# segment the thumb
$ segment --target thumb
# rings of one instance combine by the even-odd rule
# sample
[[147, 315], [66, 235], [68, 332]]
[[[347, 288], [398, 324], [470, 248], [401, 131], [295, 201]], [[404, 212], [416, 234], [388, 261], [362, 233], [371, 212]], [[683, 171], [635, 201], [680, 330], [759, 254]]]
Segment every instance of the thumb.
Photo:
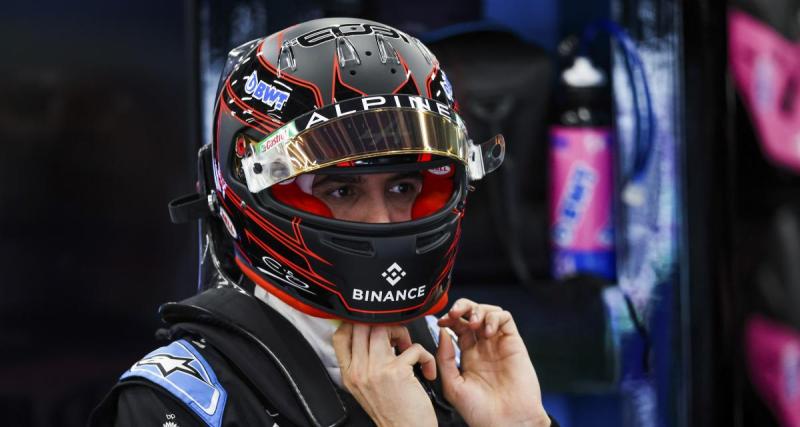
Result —
[[406, 365], [413, 366], [419, 363], [423, 376], [432, 382], [436, 377], [436, 364], [434, 356], [427, 352], [420, 344], [416, 343], [401, 353], [397, 359]]
[[456, 357], [454, 344], [450, 335], [446, 332], [446, 328], [442, 327], [439, 332], [439, 345], [437, 351], [436, 357], [441, 377], [442, 384], [445, 390], [451, 389], [457, 384], [463, 381], [461, 374], [456, 364]]

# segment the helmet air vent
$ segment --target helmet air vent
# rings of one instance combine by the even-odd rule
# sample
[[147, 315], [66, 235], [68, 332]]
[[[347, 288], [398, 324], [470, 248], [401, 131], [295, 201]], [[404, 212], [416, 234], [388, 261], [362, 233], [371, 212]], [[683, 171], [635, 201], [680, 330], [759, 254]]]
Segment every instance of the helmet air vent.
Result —
[[414, 43], [420, 51], [427, 62], [435, 66], [439, 65], [438, 61], [430, 50], [417, 38], [413, 38]]
[[390, 60], [396, 64], [400, 66], [400, 61], [396, 51], [392, 45], [385, 38], [382, 34], [376, 34], [375, 36], [379, 52], [379, 56], [382, 64], [386, 64]]
[[278, 61], [278, 68], [279, 72], [287, 70], [294, 71], [296, 70], [296, 63], [293, 52], [292, 48], [292, 44], [289, 42], [284, 42], [281, 47], [279, 54]]
[[368, 257], [374, 256], [375, 252], [371, 243], [367, 241], [363, 241], [347, 239], [336, 237], [332, 237], [329, 239], [322, 239], [321, 241], [326, 245], [347, 253]]
[[422, 236], [417, 237], [416, 248], [417, 253], [420, 255], [435, 249], [444, 244], [449, 242], [450, 233], [448, 232], [441, 231], [430, 234]]
[[337, 55], [338, 57], [340, 67], [343, 68], [348, 65], [360, 65], [361, 63], [360, 59], [353, 45], [346, 36], [339, 36], [336, 40]]

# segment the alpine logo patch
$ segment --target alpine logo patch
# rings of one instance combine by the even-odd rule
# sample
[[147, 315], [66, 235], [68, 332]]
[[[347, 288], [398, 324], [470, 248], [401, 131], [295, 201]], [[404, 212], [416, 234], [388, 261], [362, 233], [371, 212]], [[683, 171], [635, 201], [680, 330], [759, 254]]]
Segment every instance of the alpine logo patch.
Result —
[[281, 110], [288, 99], [291, 93], [279, 89], [258, 79], [257, 72], [254, 70], [248, 78], [244, 88], [245, 92], [268, 106], [273, 108], [276, 110]]
[[121, 380], [136, 377], [143, 378], [160, 386], [173, 395], [198, 415], [211, 426], [217, 426], [221, 425], [227, 394], [225, 390], [218, 381], [211, 367], [198, 351], [188, 341], [181, 339], [148, 354], [134, 365], [121, 376]]

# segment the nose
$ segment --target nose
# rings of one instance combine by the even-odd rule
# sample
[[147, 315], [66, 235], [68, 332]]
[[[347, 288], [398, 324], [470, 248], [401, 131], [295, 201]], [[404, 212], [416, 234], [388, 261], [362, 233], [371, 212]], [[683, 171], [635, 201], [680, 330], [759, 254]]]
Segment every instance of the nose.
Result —
[[387, 200], [382, 196], [372, 197], [368, 203], [361, 207], [364, 214], [362, 222], [373, 223], [389, 223], [392, 221], [391, 214], [391, 210]]

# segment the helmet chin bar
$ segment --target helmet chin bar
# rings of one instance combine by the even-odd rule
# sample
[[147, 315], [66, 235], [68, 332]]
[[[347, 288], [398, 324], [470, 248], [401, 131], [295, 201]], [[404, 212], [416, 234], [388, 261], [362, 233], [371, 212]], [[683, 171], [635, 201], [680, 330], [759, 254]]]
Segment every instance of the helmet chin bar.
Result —
[[[438, 313], [446, 307], [449, 297], [450, 278], [446, 283], [441, 285], [444, 289], [432, 304], [409, 317], [387, 319], [381, 315], [374, 316], [359, 316], [352, 313], [348, 314], [330, 312], [313, 306], [291, 296], [273, 280], [268, 280], [254, 271], [259, 267], [251, 265], [246, 259], [237, 257], [236, 262], [247, 281], [251, 281], [255, 286], [260, 288], [297, 310], [314, 317], [347, 321], [362, 323], [388, 325], [403, 324], [423, 316]], [[255, 294], [255, 289], [251, 289], [250, 293]]]
[[[255, 246], [245, 243], [248, 258], [239, 257], [236, 262], [251, 280], [294, 307], [308, 314], [320, 317], [331, 317], [365, 323], [401, 323], [442, 309], [449, 285], [460, 229], [461, 213], [452, 208], [459, 204], [460, 195], [455, 194], [448, 207], [428, 217], [399, 224], [354, 223], [308, 214], [286, 206], [270, 197], [260, 200], [273, 225], [288, 230], [292, 223], [296, 224], [295, 233], [302, 233], [302, 251], [307, 254], [313, 253], [319, 256], [319, 262], [308, 256], [313, 268], [305, 268], [305, 264], [292, 263], [277, 256], [278, 247], [260, 247], [268, 252], [260, 253], [258, 245], [259, 231], [253, 229]], [[329, 287], [307, 275], [330, 280]], [[297, 279], [302, 279], [302, 290], [296, 285]], [[305, 294], [304, 289], [313, 291], [314, 295]], [[464, 196], [466, 189], [461, 187], [460, 194]], [[320, 316], [319, 311], [326, 312], [328, 316]], [[274, 255], [275, 259], [261, 260]]]

